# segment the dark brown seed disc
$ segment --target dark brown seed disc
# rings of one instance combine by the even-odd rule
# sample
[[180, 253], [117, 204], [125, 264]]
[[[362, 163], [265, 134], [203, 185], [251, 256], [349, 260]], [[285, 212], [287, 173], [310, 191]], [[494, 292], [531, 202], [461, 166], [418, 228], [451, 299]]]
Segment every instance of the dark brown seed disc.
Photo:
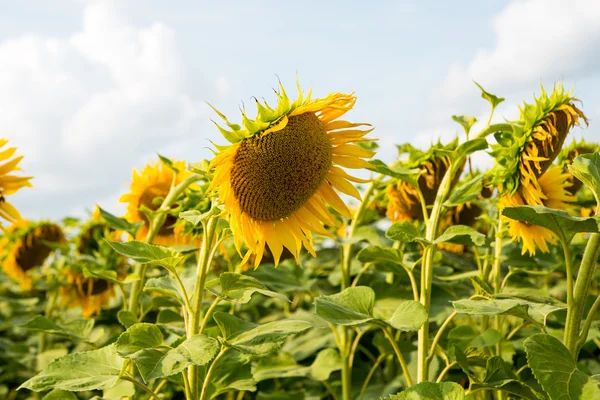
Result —
[[231, 169], [231, 186], [242, 211], [257, 221], [274, 221], [287, 217], [300, 208], [314, 195], [326, 177], [331, 166], [332, 148], [324, 125], [314, 113], [306, 113], [290, 117], [287, 126], [282, 130], [264, 135], [257, 135], [241, 142], [236, 152]]
[[27, 271], [35, 267], [42, 265], [53, 249], [43, 242], [58, 242], [62, 240], [63, 235], [59, 228], [53, 225], [42, 225], [37, 230], [37, 234], [35, 229], [26, 234], [21, 240], [21, 244], [17, 250], [15, 259], [17, 264], [23, 271]]
[[[140, 198], [140, 204], [153, 211], [155, 211], [159, 208], [161, 204], [154, 204], [154, 198], [161, 197], [164, 199], [168, 194], [170, 190], [170, 183], [164, 182], [152, 185], [145, 189]], [[159, 231], [158, 235], [165, 236], [173, 235], [173, 226], [177, 221], [177, 217], [167, 214], [166, 220]], [[149, 222], [145, 214], [140, 212], [140, 217], [149, 224]]]

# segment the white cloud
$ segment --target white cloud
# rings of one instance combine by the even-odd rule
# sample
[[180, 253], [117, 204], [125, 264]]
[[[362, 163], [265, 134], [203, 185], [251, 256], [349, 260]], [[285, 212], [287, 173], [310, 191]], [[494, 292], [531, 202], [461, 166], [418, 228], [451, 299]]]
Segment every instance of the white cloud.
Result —
[[574, 77], [581, 78], [598, 72], [600, 65], [600, 2], [596, 0], [528, 0], [511, 2], [495, 19], [493, 23], [496, 39], [493, 48], [480, 50], [467, 66], [452, 64], [446, 78], [435, 94], [449, 101], [458, 99], [469, 93], [477, 93], [472, 91], [472, 80], [476, 80], [491, 90], [506, 93], [511, 90], [527, 88], [535, 88], [542, 78], [548, 86], [555, 80]]
[[[129, 180], [131, 167], [141, 167], [155, 151], [171, 147], [173, 142], [199, 140], [199, 128], [206, 123], [207, 106], [186, 93], [184, 65], [177, 50], [174, 31], [162, 23], [154, 23], [147, 27], [139, 28], [125, 20], [115, 2], [98, 0], [89, 3], [84, 10], [81, 30], [63, 39], [30, 34], [0, 42], [0, 125], [3, 129], [2, 135], [7, 136], [25, 157], [22, 164], [27, 173], [33, 175], [35, 188], [17, 193], [15, 201], [26, 217], [50, 216], [90, 208], [97, 199], [105, 199], [109, 195], [127, 190], [123, 183]], [[227, 86], [226, 78], [220, 76], [218, 92], [223, 92]], [[46, 206], [40, 209], [41, 197]]]

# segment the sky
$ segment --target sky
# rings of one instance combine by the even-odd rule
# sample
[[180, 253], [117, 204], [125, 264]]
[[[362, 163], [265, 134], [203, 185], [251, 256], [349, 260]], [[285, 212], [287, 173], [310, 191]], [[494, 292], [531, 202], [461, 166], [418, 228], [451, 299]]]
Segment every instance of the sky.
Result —
[[[24, 189], [9, 199], [27, 219], [83, 216], [97, 204], [118, 214], [124, 212], [118, 196], [127, 192], [132, 170], [158, 158], [156, 154], [194, 162], [211, 157], [211, 142], [226, 144], [211, 121], [217, 119], [208, 102], [237, 122], [244, 103], [252, 115], [253, 96], [275, 103], [274, 89], [280, 79], [292, 95], [296, 77], [304, 88], [312, 87], [315, 98], [334, 92], [355, 92], [359, 99], [347, 119], [372, 123], [381, 148], [376, 157], [391, 162], [396, 156], [395, 145], [408, 142], [423, 148], [439, 138], [447, 142], [463, 131], [450, 117], [454, 115], [472, 115], [485, 124], [489, 107], [472, 81], [477, 81], [488, 91], [507, 99], [496, 111], [495, 121], [517, 118], [519, 103], [532, 101], [542, 82], [548, 89], [559, 79], [582, 100], [582, 109], [590, 119], [590, 128], [573, 132], [574, 137], [600, 141], [600, 0], [428, 1], [316, 1], [288, 2], [263, 0], [251, 2], [222, 1], [98, 0], [0, 0], [0, 137], [7, 137], [24, 158], [21, 164], [24, 173], [34, 176], [33, 189]], [[483, 154], [474, 161], [484, 168], [492, 162]]]

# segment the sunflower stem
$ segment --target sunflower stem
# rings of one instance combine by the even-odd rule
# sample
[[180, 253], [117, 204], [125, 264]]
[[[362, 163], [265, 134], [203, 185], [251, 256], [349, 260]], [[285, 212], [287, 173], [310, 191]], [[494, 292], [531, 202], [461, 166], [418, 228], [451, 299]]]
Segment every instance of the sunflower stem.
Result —
[[[578, 358], [580, 337], [580, 330], [586, 298], [588, 294], [592, 276], [596, 266], [600, 250], [600, 234], [594, 232], [591, 236], [587, 244], [579, 270], [574, 289], [572, 292], [572, 300], [567, 309], [567, 317], [564, 336], [564, 343], [571, 353], [575, 360]], [[571, 260], [567, 261], [567, 253], [570, 259], [570, 250], [565, 249], [565, 261], [567, 264], [567, 274], [569, 274]]]
[[[500, 294], [502, 290], [501, 269], [502, 259], [503, 237], [504, 230], [503, 221], [499, 210], [498, 223], [495, 235], [495, 247], [494, 262], [492, 270], [494, 287], [495, 294]], [[495, 318], [496, 330], [502, 334], [502, 316], [498, 314]], [[501, 341], [496, 344], [496, 355], [501, 356], [502, 350], [502, 345]]]
[[[202, 306], [204, 295], [204, 289], [212, 253], [214, 254], [212, 247], [218, 220], [218, 216], [213, 216], [208, 219], [208, 222], [203, 222], [204, 227], [202, 244], [199, 253], [196, 273], [197, 277], [194, 290], [190, 322], [187, 337], [189, 338], [199, 333], [200, 327], [200, 322], [202, 318]], [[190, 384], [190, 390], [194, 399], [197, 398], [198, 384], [198, 379], [197, 366], [191, 364], [188, 370], [188, 376]], [[209, 378], [208, 373], [205, 380]], [[204, 385], [208, 385], [205, 381]]]
[[[156, 212], [151, 222], [145, 242], [151, 244], [154, 240], [160, 229], [166, 220], [167, 214], [179, 196], [192, 184], [203, 177], [198, 174], [192, 174], [176, 186], [172, 186], [169, 192]], [[129, 299], [128, 310], [138, 316], [139, 300], [140, 296], [145, 283], [145, 278], [147, 267], [145, 264], [137, 264], [135, 271], [140, 279], [133, 282]]]
[[[433, 271], [433, 263], [436, 247], [433, 243], [437, 236], [441, 218], [444, 211], [443, 204], [449, 194], [451, 187], [451, 183], [454, 177], [458, 172], [464, 160], [462, 155], [452, 163], [451, 167], [444, 176], [439, 186], [429, 219], [426, 224], [426, 240], [431, 244], [425, 249], [421, 271], [420, 301], [429, 314], [430, 308]], [[426, 321], [421, 327], [418, 332], [417, 369], [417, 383], [423, 382], [428, 380], [429, 334], [429, 321]]]

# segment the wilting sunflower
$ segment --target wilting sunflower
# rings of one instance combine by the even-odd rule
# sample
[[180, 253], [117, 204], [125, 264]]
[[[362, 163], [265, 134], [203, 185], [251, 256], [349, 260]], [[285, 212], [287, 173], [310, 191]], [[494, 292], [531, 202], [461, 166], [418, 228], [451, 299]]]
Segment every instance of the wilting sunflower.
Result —
[[492, 154], [498, 162], [491, 172], [492, 182], [501, 188], [501, 194], [508, 193], [513, 194], [518, 188], [525, 204], [540, 204], [544, 199], [544, 194], [538, 178], [543, 175], [559, 154], [569, 132], [575, 125], [579, 126], [582, 118], [587, 125], [587, 118], [573, 103], [579, 100], [571, 96], [571, 92], [565, 93], [563, 86], [559, 82], [549, 96], [542, 86], [540, 97], [532, 104], [525, 103], [520, 110], [520, 119], [512, 122], [513, 133], [497, 136], [498, 144], [492, 146]]
[[[14, 206], [7, 202], [5, 197], [16, 193], [20, 188], [32, 186], [29, 181], [32, 177], [10, 175], [10, 173], [20, 170], [17, 164], [22, 160], [23, 156], [16, 157], [11, 160], [9, 160], [16, 152], [16, 147], [11, 147], [4, 150], [0, 151], [0, 162], [7, 161], [0, 166], [0, 217], [10, 222], [18, 221], [21, 217], [18, 211]], [[8, 143], [8, 139], [0, 139], [0, 149]]]
[[[409, 160], [403, 160], [397, 163], [398, 166], [407, 169], [416, 169], [420, 171], [417, 182], [424, 199], [426, 206], [430, 206], [434, 203], [439, 186], [450, 165], [450, 160], [444, 153], [455, 148], [459, 141], [454, 141], [446, 146], [439, 143], [433, 146], [426, 152], [421, 151], [407, 144], [401, 146], [400, 153], [409, 152]], [[393, 179], [386, 189], [388, 202], [386, 214], [392, 222], [423, 220], [423, 212], [417, 188], [407, 181]], [[461, 175], [459, 171], [457, 178]]]
[[568, 167], [573, 161], [577, 157], [583, 154], [595, 153], [600, 151], [600, 145], [595, 143], [589, 143], [583, 140], [579, 141], [574, 141], [567, 147], [563, 148], [558, 158], [558, 164], [562, 167], [563, 171], [569, 175], [569, 181], [571, 185], [568, 189], [571, 194], [574, 195], [580, 190], [583, 184], [580, 180], [576, 178], [568, 172]]
[[[468, 203], [461, 204], [448, 210], [445, 214], [440, 223], [440, 229], [443, 230], [451, 226], [458, 225], [463, 225], [473, 227], [476, 225], [477, 219], [482, 213], [483, 209], [478, 205], [472, 202], [466, 202]], [[439, 243], [438, 248], [455, 253], [463, 253], [465, 249], [465, 246], [461, 244], [447, 243]]]
[[238, 252], [244, 240], [249, 249], [248, 256], [255, 254], [254, 266], [259, 266], [266, 244], [270, 249], [276, 265], [285, 246], [297, 260], [303, 246], [314, 256], [311, 232], [330, 236], [324, 225], [335, 226], [335, 218], [327, 208], [326, 202], [347, 218], [351, 218], [350, 211], [334, 189], [360, 200], [360, 193], [350, 181], [366, 182], [348, 175], [341, 167], [352, 168], [367, 168], [371, 165], [363, 159], [372, 157], [374, 153], [352, 143], [370, 140], [363, 137], [373, 129], [365, 129], [366, 123], [354, 123], [337, 119], [354, 107], [357, 98], [351, 94], [333, 93], [324, 98], [311, 100], [310, 93], [304, 98], [298, 85], [298, 98], [292, 103], [281, 84], [276, 109], [256, 101], [258, 114], [255, 120], [250, 120], [242, 113], [243, 127], [230, 123], [224, 115], [218, 113], [231, 130], [219, 128], [225, 138], [233, 144], [217, 148], [220, 150], [211, 163], [215, 175], [208, 190], [216, 189], [227, 211]]
[[[567, 191], [570, 184], [568, 181], [569, 176], [561, 171], [561, 168], [555, 165], [549, 168], [537, 181], [541, 190], [540, 194], [541, 202], [536, 204], [530, 204], [526, 202], [519, 190], [511, 194], [506, 194], [500, 198], [500, 207], [530, 205], [542, 205], [549, 208], [558, 209], [563, 209], [567, 208], [569, 203], [576, 199]], [[502, 217], [509, 226], [509, 233], [513, 240], [519, 242], [523, 242], [522, 254], [528, 251], [530, 255], [534, 255], [536, 251], [536, 246], [544, 253], [549, 252], [548, 243], [555, 244], [556, 239], [553, 233], [549, 230], [545, 228], [524, 222]]]
[[24, 290], [29, 290], [32, 286], [32, 279], [30, 275], [34, 268], [42, 265], [54, 249], [47, 243], [62, 243], [65, 239], [62, 229], [58, 225], [48, 222], [31, 223], [24, 220], [19, 220], [11, 225], [7, 230], [0, 244], [0, 249], [5, 252], [2, 264], [5, 273], [10, 277], [19, 283], [20, 287]]
[[[156, 198], [165, 198], [168, 194], [172, 184], [178, 184], [189, 176], [184, 161], [174, 161], [173, 166], [180, 171], [176, 174], [161, 162], [152, 163], [145, 166], [141, 173], [136, 170], [133, 171], [133, 174], [130, 192], [121, 196], [119, 201], [127, 203], [127, 212], [125, 218], [130, 222], [144, 221], [146, 223], [138, 230], [136, 239], [141, 241], [145, 240], [149, 229], [149, 222], [146, 215], [139, 209], [142, 206], [154, 211], [160, 207], [160, 203], [155, 203]], [[160, 245], [180, 245], [189, 243], [190, 237], [182, 234], [183, 226], [175, 226], [178, 217], [168, 214], [164, 223], [156, 236], [154, 243]]]
[[106, 280], [88, 277], [86, 277], [80, 272], [73, 267], [61, 271], [62, 276], [66, 282], [59, 287], [58, 293], [61, 303], [64, 307], [71, 308], [81, 307], [83, 317], [87, 318], [100, 313], [103, 305], [108, 305], [115, 294], [115, 288], [113, 283]]

